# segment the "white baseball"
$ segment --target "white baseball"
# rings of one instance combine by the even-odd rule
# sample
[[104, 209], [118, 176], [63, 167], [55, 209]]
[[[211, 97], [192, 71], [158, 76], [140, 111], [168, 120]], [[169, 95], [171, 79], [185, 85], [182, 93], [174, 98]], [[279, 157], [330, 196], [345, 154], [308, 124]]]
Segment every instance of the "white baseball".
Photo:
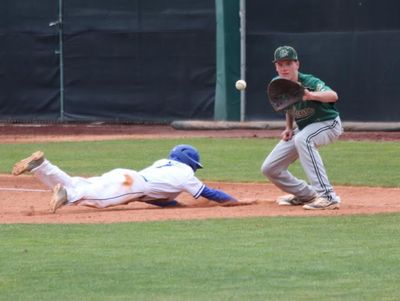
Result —
[[246, 81], [242, 80], [238, 80], [237, 82], [236, 80], [235, 86], [237, 90], [241, 91], [245, 89], [246, 89], [247, 83], [246, 85]]

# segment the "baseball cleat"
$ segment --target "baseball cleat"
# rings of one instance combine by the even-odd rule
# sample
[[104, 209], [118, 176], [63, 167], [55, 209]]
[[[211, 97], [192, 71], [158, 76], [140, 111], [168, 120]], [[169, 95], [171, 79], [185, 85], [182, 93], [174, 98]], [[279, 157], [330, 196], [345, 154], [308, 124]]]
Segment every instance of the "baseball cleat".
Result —
[[276, 201], [280, 206], [297, 206], [304, 205], [311, 202], [315, 199], [315, 197], [311, 197], [313, 198], [307, 200], [301, 199], [299, 197], [289, 194], [290, 195], [286, 195], [279, 197], [278, 198]]
[[307, 204], [303, 206], [304, 209], [309, 210], [330, 210], [339, 209], [340, 205], [340, 198], [338, 198], [331, 200], [326, 199], [328, 198], [322, 197], [318, 197], [311, 203]]
[[55, 213], [57, 209], [58, 209], [67, 203], [67, 193], [66, 189], [61, 185], [63, 184], [57, 184], [53, 189], [53, 193], [52, 197], [50, 201], [50, 211], [53, 213]]
[[12, 172], [12, 174], [16, 176], [21, 174], [25, 172], [29, 172], [31, 171], [42, 164], [44, 160], [44, 153], [41, 151], [36, 151], [30, 156], [20, 161], [14, 165]]

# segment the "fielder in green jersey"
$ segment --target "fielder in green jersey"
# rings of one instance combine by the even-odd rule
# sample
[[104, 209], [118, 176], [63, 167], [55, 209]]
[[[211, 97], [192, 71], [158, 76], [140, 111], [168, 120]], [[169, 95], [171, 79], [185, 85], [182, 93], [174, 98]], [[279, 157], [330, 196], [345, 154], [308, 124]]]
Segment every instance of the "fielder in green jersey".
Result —
[[[286, 112], [286, 126], [281, 135], [282, 139], [267, 157], [261, 168], [262, 172], [270, 181], [289, 194], [277, 199], [278, 204], [287, 206], [302, 205], [304, 209], [312, 210], [333, 209], [339, 209], [340, 201], [328, 179], [323, 162], [318, 151], [318, 147], [329, 144], [338, 139], [343, 131], [339, 114], [334, 103], [338, 100], [338, 94], [321, 80], [309, 74], [304, 74], [299, 72], [300, 65], [297, 53], [293, 47], [287, 46], [282, 46], [275, 49], [273, 62], [279, 78], [287, 79], [299, 83], [305, 87], [305, 92], [302, 101], [291, 106]], [[298, 158], [308, 178], [308, 183], [293, 176], [288, 170], [288, 166]]]

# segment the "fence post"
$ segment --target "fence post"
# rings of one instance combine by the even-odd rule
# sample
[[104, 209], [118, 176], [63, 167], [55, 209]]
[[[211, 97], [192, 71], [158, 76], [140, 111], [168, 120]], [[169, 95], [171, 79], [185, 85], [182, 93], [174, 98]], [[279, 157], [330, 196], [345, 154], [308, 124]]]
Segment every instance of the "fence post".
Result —
[[56, 21], [48, 23], [50, 27], [57, 26], [58, 30], [58, 36], [59, 44], [58, 49], [54, 51], [59, 57], [59, 75], [60, 81], [59, 79], [60, 89], [60, 121], [64, 121], [64, 66], [63, 43], [63, 0], [59, 0], [59, 3], [58, 18]]
[[216, 0], [216, 21], [217, 25], [216, 32], [217, 37], [216, 46], [216, 86], [214, 112], [214, 120], [240, 120], [240, 111], [241, 107], [240, 100], [240, 92], [236, 90], [235, 83], [240, 77], [240, 35], [239, 0]]

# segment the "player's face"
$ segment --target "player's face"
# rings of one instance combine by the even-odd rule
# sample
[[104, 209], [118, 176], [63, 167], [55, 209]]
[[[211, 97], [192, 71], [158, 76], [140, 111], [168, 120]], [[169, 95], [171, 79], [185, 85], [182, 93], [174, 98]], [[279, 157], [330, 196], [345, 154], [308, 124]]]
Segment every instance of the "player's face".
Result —
[[290, 80], [294, 81], [298, 81], [298, 77], [299, 63], [298, 61], [290, 60], [283, 60], [275, 63], [276, 70], [279, 76], [279, 77]]

